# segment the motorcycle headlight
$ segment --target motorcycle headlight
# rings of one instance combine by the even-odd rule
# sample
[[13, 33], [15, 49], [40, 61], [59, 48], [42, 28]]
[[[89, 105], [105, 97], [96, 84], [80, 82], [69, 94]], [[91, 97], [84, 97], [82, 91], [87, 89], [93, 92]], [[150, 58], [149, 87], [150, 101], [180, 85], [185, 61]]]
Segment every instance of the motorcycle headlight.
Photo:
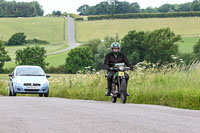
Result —
[[121, 66], [120, 65], [119, 70], [123, 71], [125, 69], [123, 68], [125, 67]]

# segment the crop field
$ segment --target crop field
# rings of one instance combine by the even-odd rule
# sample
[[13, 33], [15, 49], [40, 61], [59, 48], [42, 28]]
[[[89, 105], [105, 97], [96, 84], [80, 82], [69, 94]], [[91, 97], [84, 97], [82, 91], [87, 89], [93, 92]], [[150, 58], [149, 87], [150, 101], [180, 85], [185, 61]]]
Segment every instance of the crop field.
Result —
[[[22, 32], [24, 32], [26, 36], [27, 34], [27, 39], [31, 39], [36, 38], [41, 40], [45, 40], [51, 43], [59, 43], [63, 42], [64, 38], [64, 18], [54, 17], [36, 17], [34, 18], [0, 18], [0, 39], [6, 41], [15, 33]], [[66, 31], [67, 31], [67, 23], [66, 25]], [[66, 36], [67, 36], [67, 32], [66, 32]]]
[[[189, 71], [184, 71], [183, 69], [175, 68], [171, 69], [167, 68], [157, 72], [154, 68], [145, 70], [144, 68], [140, 67], [134, 71], [129, 73], [130, 77], [128, 85], [128, 92], [130, 93], [130, 97], [128, 97], [128, 102], [138, 104], [151, 104], [168, 106], [181, 108], [194, 109], [200, 110], [200, 76], [198, 76], [200, 73], [200, 64], [195, 64], [197, 65], [192, 66]], [[86, 74], [52, 74], [49, 80], [50, 82], [50, 97], [58, 97], [74, 99], [94, 100], [101, 101], [110, 101], [110, 97], [105, 97], [106, 80], [104, 77], [107, 72], [101, 71], [102, 72], [97, 72], [93, 74], [88, 73]], [[2, 74], [0, 76], [0, 95], [8, 95], [8, 75]], [[38, 96], [37, 94], [32, 96]], [[120, 102], [120, 99], [117, 101]]]
[[130, 31], [132, 30], [141, 31], [152, 31], [156, 29], [164, 28], [168, 27], [178, 35], [181, 35], [183, 39], [186, 42], [182, 43], [184, 44], [180, 43], [180, 48], [181, 52], [191, 52], [192, 46], [194, 45], [193, 42], [196, 43], [196, 42], [200, 37], [200, 27], [199, 22], [200, 24], [200, 18], [198, 17], [190, 17], [186, 18], [162, 18], [142, 19], [131, 19], [109, 20], [89, 21], [82, 21], [76, 22], [76, 27], [77, 31], [76, 36], [77, 40], [81, 42], [86, 42], [89, 40], [100, 38], [98, 39], [104, 39], [105, 36], [109, 36], [114, 37], [117, 33], [121, 39]]

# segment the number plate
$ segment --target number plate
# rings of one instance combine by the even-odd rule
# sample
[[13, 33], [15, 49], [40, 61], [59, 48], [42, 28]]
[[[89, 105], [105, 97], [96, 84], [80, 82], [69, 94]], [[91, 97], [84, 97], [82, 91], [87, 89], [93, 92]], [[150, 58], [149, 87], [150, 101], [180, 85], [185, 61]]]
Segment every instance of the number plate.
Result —
[[27, 89], [38, 89], [38, 87], [36, 86], [27, 86]]
[[118, 72], [118, 76], [124, 76], [124, 72]]

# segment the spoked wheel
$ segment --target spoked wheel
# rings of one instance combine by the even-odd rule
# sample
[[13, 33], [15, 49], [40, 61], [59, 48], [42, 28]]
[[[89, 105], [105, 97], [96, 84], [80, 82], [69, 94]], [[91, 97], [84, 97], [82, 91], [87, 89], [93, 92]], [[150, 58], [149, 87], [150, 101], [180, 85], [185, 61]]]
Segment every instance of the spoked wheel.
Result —
[[120, 95], [122, 103], [125, 104], [127, 100], [127, 91], [126, 80], [124, 79], [122, 79], [121, 88], [121, 95]]
[[117, 99], [117, 97], [112, 97], [114, 96], [111, 97], [112, 103], [116, 103]]

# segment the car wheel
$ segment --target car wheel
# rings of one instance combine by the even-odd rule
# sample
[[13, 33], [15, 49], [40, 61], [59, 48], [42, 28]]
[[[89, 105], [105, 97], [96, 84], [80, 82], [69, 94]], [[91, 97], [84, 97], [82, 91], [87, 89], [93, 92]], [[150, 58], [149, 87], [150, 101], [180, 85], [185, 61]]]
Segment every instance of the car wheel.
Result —
[[10, 86], [8, 92], [9, 96], [12, 96], [12, 92], [10, 88]]
[[14, 91], [13, 89], [13, 96], [17, 96], [17, 95]]
[[44, 97], [48, 97], [49, 95], [49, 90], [48, 92], [44, 94]]
[[39, 94], [39, 97], [43, 97], [43, 94]]

